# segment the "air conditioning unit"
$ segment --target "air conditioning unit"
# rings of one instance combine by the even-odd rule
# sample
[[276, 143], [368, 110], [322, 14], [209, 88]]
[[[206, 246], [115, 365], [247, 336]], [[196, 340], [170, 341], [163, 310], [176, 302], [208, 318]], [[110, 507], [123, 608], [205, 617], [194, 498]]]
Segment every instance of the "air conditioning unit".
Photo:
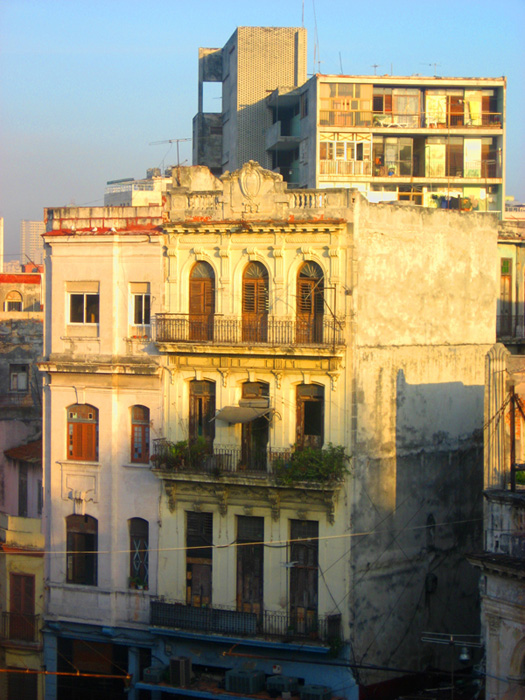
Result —
[[276, 697], [284, 692], [288, 692], [294, 694], [298, 693], [298, 679], [281, 675], [274, 675], [266, 679], [266, 688], [270, 695]]
[[177, 687], [187, 687], [191, 684], [192, 664], [191, 659], [188, 657], [175, 657], [170, 660], [170, 685]]
[[246, 694], [253, 694], [257, 693], [263, 689], [265, 685], [265, 673], [260, 671], [230, 670], [225, 673], [225, 685], [227, 691], [232, 692]]
[[143, 681], [147, 683], [152, 683], [156, 684], [161, 682], [164, 671], [164, 669], [160, 667], [149, 667], [144, 669], [143, 674]]
[[330, 687], [319, 685], [304, 685], [300, 692], [300, 696], [301, 700], [330, 700], [332, 696], [332, 692]]

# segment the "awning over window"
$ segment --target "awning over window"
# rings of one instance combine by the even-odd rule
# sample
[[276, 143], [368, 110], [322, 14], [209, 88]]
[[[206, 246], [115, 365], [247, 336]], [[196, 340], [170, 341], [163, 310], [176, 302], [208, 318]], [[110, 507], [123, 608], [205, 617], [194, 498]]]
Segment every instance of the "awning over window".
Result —
[[241, 423], [248, 423], [255, 420], [260, 417], [265, 416], [270, 419], [272, 411], [270, 407], [259, 408], [244, 406], [226, 406], [218, 411], [213, 419], [226, 422], [230, 424]]

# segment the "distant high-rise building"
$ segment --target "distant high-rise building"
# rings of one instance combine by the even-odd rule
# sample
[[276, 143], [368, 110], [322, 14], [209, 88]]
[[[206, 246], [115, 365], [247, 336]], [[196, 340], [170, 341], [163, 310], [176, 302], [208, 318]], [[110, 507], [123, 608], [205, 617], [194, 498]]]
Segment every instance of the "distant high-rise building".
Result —
[[43, 244], [42, 235], [45, 229], [44, 221], [38, 221], [22, 220], [20, 226], [21, 254], [22, 262], [26, 262], [31, 261], [37, 264], [43, 263]]

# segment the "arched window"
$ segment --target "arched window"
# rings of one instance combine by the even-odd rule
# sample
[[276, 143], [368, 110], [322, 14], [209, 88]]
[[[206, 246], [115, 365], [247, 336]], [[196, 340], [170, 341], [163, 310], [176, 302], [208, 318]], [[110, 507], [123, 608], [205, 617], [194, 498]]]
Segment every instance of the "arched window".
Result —
[[67, 542], [67, 582], [86, 585], [97, 586], [97, 561], [98, 539], [98, 520], [88, 515], [71, 515], [66, 518]]
[[75, 404], [67, 408], [67, 458], [71, 460], [90, 461], [98, 461], [98, 410], [93, 406], [86, 404]]
[[242, 340], [249, 342], [266, 342], [268, 327], [268, 271], [260, 262], [250, 262], [245, 268], [243, 276], [242, 303]]
[[4, 311], [17, 312], [21, 312], [23, 309], [23, 301], [21, 293], [15, 290], [11, 290], [13, 291], [8, 292], [5, 298], [4, 305]]
[[302, 384], [297, 386], [296, 393], [296, 409], [297, 413], [296, 426], [296, 444], [299, 449], [307, 447], [321, 448], [324, 440], [324, 387], [320, 385], [310, 384]]
[[149, 525], [147, 521], [141, 518], [131, 518], [128, 522], [129, 526], [130, 546], [130, 572], [129, 587], [148, 589], [148, 568], [149, 564], [148, 560], [149, 544]]
[[215, 435], [215, 422], [213, 419], [215, 415], [215, 383], [210, 381], [195, 381], [190, 381], [190, 405], [189, 436], [190, 442], [194, 442], [199, 438], [203, 438], [206, 442], [210, 454], [213, 449], [213, 443]]
[[140, 405], [131, 406], [131, 461], [139, 463], [148, 463], [149, 459], [150, 419], [149, 410], [147, 407]]
[[212, 268], [207, 262], [196, 262], [191, 272], [190, 278], [189, 301], [189, 331], [191, 340], [213, 340], [213, 330], [215, 307], [215, 276]]
[[301, 267], [297, 279], [297, 309], [296, 342], [302, 344], [321, 343], [323, 336], [324, 292], [324, 277], [320, 266], [313, 262], [305, 262]]

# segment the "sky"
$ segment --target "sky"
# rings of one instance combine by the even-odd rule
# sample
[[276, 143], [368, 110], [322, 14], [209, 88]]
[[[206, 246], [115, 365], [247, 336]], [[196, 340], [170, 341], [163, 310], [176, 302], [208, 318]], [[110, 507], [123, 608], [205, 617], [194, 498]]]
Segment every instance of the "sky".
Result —
[[[259, 3], [242, 0], [141, 0], [1, 0], [0, 5], [0, 214], [5, 220], [5, 261], [20, 258], [19, 228], [21, 219], [42, 220], [45, 206], [102, 206], [106, 181], [128, 177], [143, 178], [150, 167], [166, 167], [176, 162], [176, 148], [171, 144], [149, 145], [156, 141], [192, 137], [192, 119], [197, 110], [198, 47], [223, 47], [237, 26], [302, 26], [308, 29], [308, 74], [314, 72], [356, 74], [433, 75], [471, 77], [507, 77], [507, 194], [525, 202], [525, 133], [520, 120], [525, 113], [525, 0], [444, 0], [430, 4], [420, 0], [357, 2], [350, 0], [269, 0]], [[213, 90], [206, 96], [205, 110], [218, 111], [221, 104]], [[180, 159], [191, 165], [191, 141], [180, 144]]]

